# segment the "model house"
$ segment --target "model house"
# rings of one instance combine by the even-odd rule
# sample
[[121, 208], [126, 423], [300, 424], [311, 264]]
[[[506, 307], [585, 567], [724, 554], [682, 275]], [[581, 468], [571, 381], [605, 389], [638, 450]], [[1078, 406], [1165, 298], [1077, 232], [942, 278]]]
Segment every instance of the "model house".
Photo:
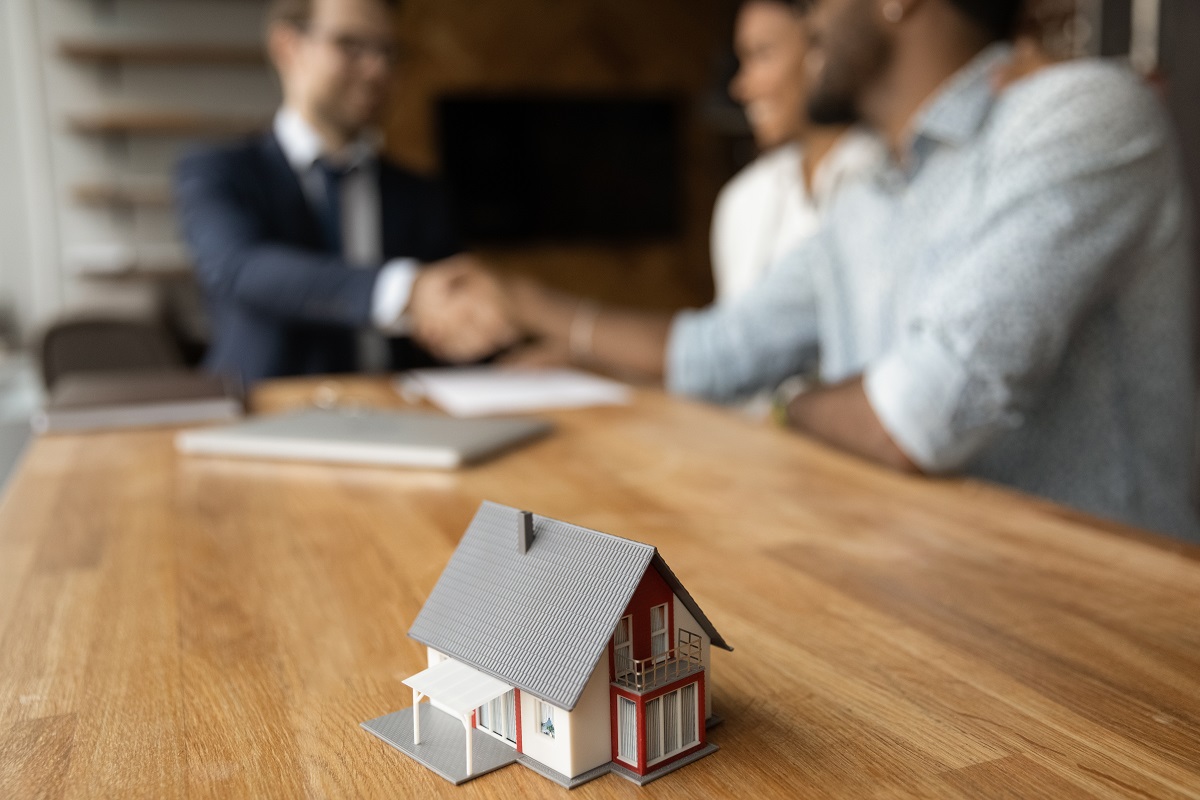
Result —
[[612, 770], [642, 784], [717, 750], [706, 738], [706, 728], [717, 720], [712, 713], [710, 648], [730, 649], [654, 547], [486, 502], [480, 508], [408, 634], [428, 648], [429, 668], [403, 682], [413, 689], [413, 707], [364, 723], [364, 727], [457, 784], [517, 761], [570, 788]]

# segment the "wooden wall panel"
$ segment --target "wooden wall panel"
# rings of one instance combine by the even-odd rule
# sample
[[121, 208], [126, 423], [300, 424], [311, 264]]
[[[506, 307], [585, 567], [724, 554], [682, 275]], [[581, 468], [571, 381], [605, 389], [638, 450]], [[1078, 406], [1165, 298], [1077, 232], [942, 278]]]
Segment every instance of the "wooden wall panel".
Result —
[[687, 99], [684, 126], [684, 230], [679, 240], [649, 245], [613, 247], [550, 246], [504, 249], [486, 253], [499, 267], [538, 276], [553, 284], [611, 301], [661, 308], [706, 303], [713, 294], [708, 254], [708, 227], [715, 195], [729, 175], [728, 143], [704, 119], [700, 108], [719, 83], [721, 58], [727, 52], [736, 0], [503, 0], [408, 0], [396, 19], [407, 53], [388, 130], [388, 149], [403, 162], [428, 172], [437, 170], [434, 100], [449, 91], [676, 92]]

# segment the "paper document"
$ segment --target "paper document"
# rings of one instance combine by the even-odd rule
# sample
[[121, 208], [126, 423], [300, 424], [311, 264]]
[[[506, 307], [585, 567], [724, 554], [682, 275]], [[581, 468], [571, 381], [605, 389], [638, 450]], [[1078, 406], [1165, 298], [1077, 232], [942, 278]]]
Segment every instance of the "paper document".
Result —
[[467, 417], [526, 412], [559, 408], [577, 408], [628, 403], [631, 395], [629, 387], [617, 382], [570, 369], [541, 369], [498, 367], [470, 367], [410, 371], [399, 379], [397, 388], [402, 394], [423, 396], [453, 416]]

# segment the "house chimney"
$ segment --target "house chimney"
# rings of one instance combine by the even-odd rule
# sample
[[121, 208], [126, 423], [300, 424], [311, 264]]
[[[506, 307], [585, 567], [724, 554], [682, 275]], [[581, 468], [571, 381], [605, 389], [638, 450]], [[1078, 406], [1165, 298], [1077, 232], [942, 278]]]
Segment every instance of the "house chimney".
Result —
[[532, 513], [527, 511], [519, 511], [517, 538], [518, 552], [522, 555], [526, 555], [532, 545], [534, 536], [533, 517]]

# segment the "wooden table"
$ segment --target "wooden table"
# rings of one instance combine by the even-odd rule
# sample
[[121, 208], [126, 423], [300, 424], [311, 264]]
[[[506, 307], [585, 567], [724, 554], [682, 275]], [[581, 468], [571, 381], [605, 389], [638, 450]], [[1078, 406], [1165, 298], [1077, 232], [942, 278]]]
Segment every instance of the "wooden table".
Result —
[[[45, 438], [35, 444], [0, 507], [0, 797], [558, 797], [565, 791], [518, 765], [455, 788], [360, 729], [359, 722], [411, 704], [403, 678], [425, 667], [425, 652], [404, 634], [481, 500], [490, 499], [655, 544], [736, 651], [714, 653], [715, 704], [727, 721], [710, 735], [722, 751], [641, 790], [612, 774], [576, 790], [573, 797], [1200, 797], [1200, 558], [1194, 549], [1089, 520], [1006, 492], [968, 482], [936, 482], [887, 474], [785, 433], [645, 391], [633, 406], [554, 414], [559, 434], [484, 466], [453, 474], [178, 458], [168, 431]], [[316, 385], [289, 382], [259, 392], [259, 407], [277, 409], [311, 402]], [[340, 382], [340, 401], [393, 406], [400, 402], [381, 381]]]

